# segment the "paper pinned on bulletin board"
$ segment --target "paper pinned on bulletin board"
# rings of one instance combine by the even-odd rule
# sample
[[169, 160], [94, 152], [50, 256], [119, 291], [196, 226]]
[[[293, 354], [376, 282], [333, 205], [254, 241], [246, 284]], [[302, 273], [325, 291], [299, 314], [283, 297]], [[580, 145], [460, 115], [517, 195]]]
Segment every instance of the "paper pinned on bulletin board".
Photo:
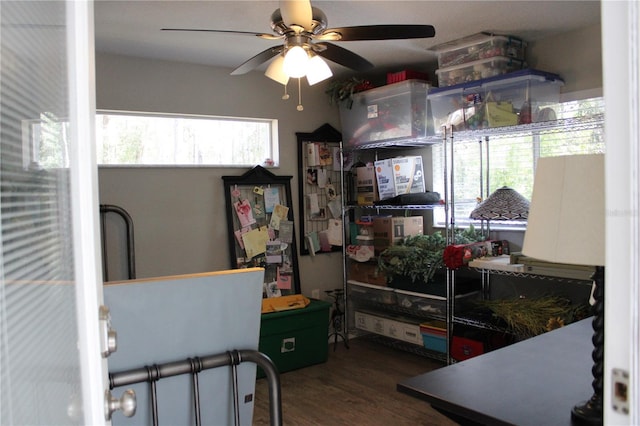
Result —
[[314, 143], [309, 143], [306, 147], [307, 165], [310, 166], [315, 166], [319, 165], [320, 161], [319, 156], [319, 151], [317, 145]]
[[266, 244], [269, 239], [268, 231], [266, 226], [262, 226], [264, 227], [257, 228], [243, 234], [242, 233], [242, 238], [245, 247], [245, 251], [247, 258], [252, 258], [258, 255], [266, 252]]
[[307, 195], [309, 202], [308, 206], [309, 208], [309, 212], [310, 218], [316, 217], [320, 212], [319, 202], [318, 195], [317, 193], [313, 193], [311, 194], [307, 194]]
[[280, 200], [278, 188], [269, 187], [264, 189], [264, 197], [265, 209], [266, 213], [272, 213], [275, 206], [280, 204]]
[[235, 231], [234, 232], [235, 236], [239, 245], [241, 249], [245, 250], [244, 242], [242, 238], [243, 234], [247, 233], [247, 232], [251, 231], [251, 227], [244, 227], [240, 229]]
[[280, 222], [287, 219], [289, 208], [285, 206], [280, 204], [276, 204], [273, 210], [270, 222], [270, 227], [276, 230], [280, 230]]
[[342, 221], [339, 219], [332, 219], [328, 221], [327, 237], [329, 244], [335, 246], [342, 246], [342, 236], [343, 232]]
[[306, 236], [306, 244], [307, 248], [312, 256], [317, 252], [320, 250], [320, 244], [319, 240], [318, 233], [314, 231], [315, 232], [309, 232]]
[[341, 196], [338, 195], [336, 198], [328, 202], [327, 205], [332, 217], [338, 219], [342, 217], [342, 211]]
[[333, 160], [332, 157], [332, 152], [330, 148], [325, 144], [318, 144], [319, 160], [319, 165], [322, 166], [328, 166], [332, 165]]
[[281, 241], [285, 243], [291, 243], [293, 239], [293, 232], [294, 228], [293, 225], [293, 221], [285, 220], [280, 220], [280, 227], [278, 236]]
[[328, 252], [331, 251], [331, 245], [329, 242], [328, 234], [328, 230], [323, 230], [318, 233], [320, 245], [320, 250], [324, 252]]
[[282, 268], [278, 268], [277, 271], [277, 285], [279, 289], [284, 290], [290, 290], [292, 287], [292, 275], [290, 270], [288, 271], [283, 270]]
[[276, 239], [272, 241], [266, 241], [266, 262], [273, 264], [278, 264], [282, 263], [282, 243]]
[[328, 180], [328, 174], [326, 169], [318, 169], [316, 175], [316, 182], [318, 186], [318, 188], [325, 188], [327, 184]]
[[234, 203], [235, 210], [240, 223], [240, 226], [244, 228], [256, 223], [256, 221], [253, 215], [252, 207], [248, 199], [240, 200]]

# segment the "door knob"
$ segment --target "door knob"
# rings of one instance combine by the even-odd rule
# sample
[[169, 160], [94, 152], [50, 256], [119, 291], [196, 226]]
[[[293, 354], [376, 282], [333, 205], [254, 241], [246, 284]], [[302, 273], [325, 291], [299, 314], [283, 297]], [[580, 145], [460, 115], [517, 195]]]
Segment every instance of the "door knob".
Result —
[[118, 410], [122, 411], [123, 415], [127, 417], [131, 417], [135, 415], [137, 402], [135, 392], [131, 389], [127, 389], [119, 399], [113, 396], [110, 390], [105, 390], [105, 418], [107, 421], [111, 420], [112, 414]]

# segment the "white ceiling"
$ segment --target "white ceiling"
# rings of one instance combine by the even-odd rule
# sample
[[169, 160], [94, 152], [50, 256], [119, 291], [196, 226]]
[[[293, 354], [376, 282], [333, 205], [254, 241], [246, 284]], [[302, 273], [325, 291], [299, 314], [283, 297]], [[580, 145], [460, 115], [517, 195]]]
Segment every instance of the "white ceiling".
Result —
[[[435, 38], [394, 41], [364, 41], [335, 43], [364, 57], [380, 69], [413, 67], [435, 64], [435, 55], [427, 50], [432, 46], [482, 31], [514, 35], [531, 42], [548, 36], [597, 24], [600, 20], [600, 2], [580, 0], [564, 1], [527, 1], [521, 0], [499, 1], [478, 0], [418, 1], [317, 1], [311, 3], [326, 13], [329, 27], [386, 24], [430, 24], [436, 28]], [[197, 28], [272, 33], [270, 26], [270, 15], [278, 6], [278, 1], [199, 1], [177, 0], [147, 1], [95, 0], [95, 41], [96, 51], [143, 57], [211, 65], [233, 69], [260, 52], [279, 43], [250, 36], [195, 32], [162, 32], [160, 28]], [[350, 70], [331, 63], [335, 75], [348, 74]]]

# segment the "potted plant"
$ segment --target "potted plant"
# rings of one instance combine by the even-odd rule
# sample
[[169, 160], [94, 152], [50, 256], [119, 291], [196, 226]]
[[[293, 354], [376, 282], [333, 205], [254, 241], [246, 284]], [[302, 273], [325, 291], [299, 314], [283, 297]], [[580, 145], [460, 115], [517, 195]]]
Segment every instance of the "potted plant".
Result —
[[[390, 246], [381, 253], [378, 258], [378, 268], [386, 273], [389, 282], [397, 285], [399, 281], [408, 281], [412, 284], [420, 286], [427, 285], [433, 280], [434, 274], [444, 266], [444, 259], [443, 254], [447, 243], [442, 233], [434, 233], [429, 235], [419, 235], [406, 237], [400, 244]], [[467, 244], [484, 240], [483, 236], [471, 226], [464, 230], [456, 229], [454, 233], [456, 244]]]

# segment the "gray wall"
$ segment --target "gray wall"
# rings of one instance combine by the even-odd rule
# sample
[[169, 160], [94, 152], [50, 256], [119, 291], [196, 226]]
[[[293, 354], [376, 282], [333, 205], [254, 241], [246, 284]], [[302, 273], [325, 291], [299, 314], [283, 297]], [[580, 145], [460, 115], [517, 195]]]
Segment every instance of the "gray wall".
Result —
[[[242, 76], [228, 76], [231, 70], [97, 53], [96, 62], [97, 108], [102, 109], [269, 118], [279, 119], [280, 167], [272, 170], [276, 175], [292, 175], [293, 207], [298, 218], [297, 132], [310, 132], [327, 122], [339, 130], [340, 124], [337, 108], [330, 107], [323, 83], [311, 88], [303, 83], [303, 113], [295, 110], [297, 90], [293, 90], [288, 101], [281, 101], [282, 87], [257, 72]], [[230, 265], [227, 243], [226, 213], [221, 175], [240, 175], [248, 169], [221, 168], [99, 168], [100, 203], [118, 205], [128, 210], [134, 219], [138, 278], [228, 269]], [[528, 59], [532, 67], [561, 75], [566, 82], [563, 92], [600, 90], [602, 83], [600, 25], [529, 44]], [[299, 256], [302, 293], [310, 296], [312, 289], [332, 289], [342, 286], [341, 254], [333, 253], [313, 257]]]
[[[305, 108], [301, 113], [296, 110], [297, 89], [290, 87], [291, 99], [282, 101], [282, 86], [257, 73], [231, 77], [228, 70], [196, 65], [157, 61], [107, 54], [97, 54], [96, 63], [97, 109], [104, 109], [267, 118], [274, 118], [279, 120], [280, 167], [271, 169], [275, 175], [292, 175], [292, 191], [294, 214], [298, 213], [297, 178], [298, 170], [296, 132], [311, 132], [326, 122], [339, 129], [338, 109], [329, 105], [323, 83], [313, 87], [303, 84], [302, 100]], [[137, 278], [228, 269], [230, 265], [227, 243], [228, 238], [222, 175], [242, 175], [249, 169], [195, 167], [173, 168], [120, 168], [100, 167], [99, 172], [100, 203], [117, 205], [126, 209], [133, 218], [135, 233]], [[329, 289], [341, 286], [342, 273], [339, 253], [300, 258], [301, 279], [304, 293], [310, 294], [311, 289]], [[111, 279], [123, 278], [115, 275]]]
[[568, 93], [602, 88], [602, 61], [601, 28], [599, 24], [570, 32], [529, 44], [527, 52], [528, 56], [528, 64], [533, 68], [557, 73], [564, 79], [565, 84], [561, 92]]

